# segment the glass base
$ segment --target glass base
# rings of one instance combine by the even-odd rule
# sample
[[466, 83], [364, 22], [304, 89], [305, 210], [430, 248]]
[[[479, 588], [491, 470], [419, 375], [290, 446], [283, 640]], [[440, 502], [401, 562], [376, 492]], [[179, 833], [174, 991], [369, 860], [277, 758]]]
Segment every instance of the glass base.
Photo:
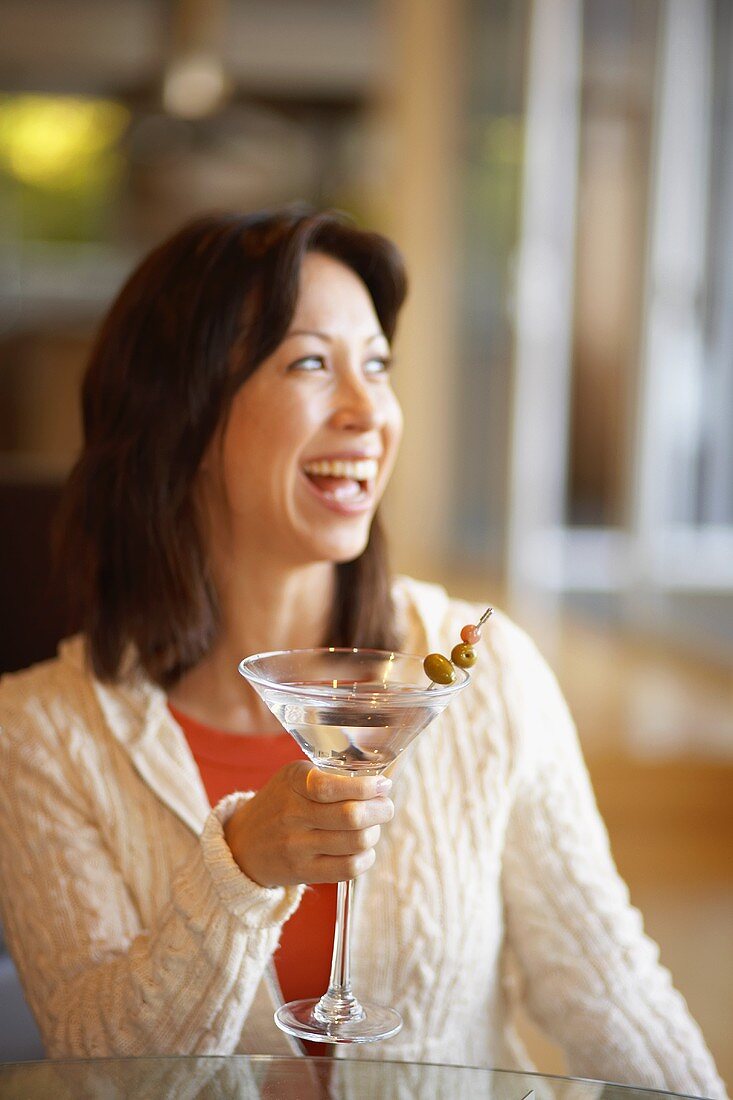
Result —
[[333, 1044], [349, 1044], [373, 1042], [392, 1037], [401, 1030], [403, 1021], [399, 1013], [392, 1009], [361, 1002], [363, 1014], [360, 1019], [339, 1021], [334, 1023], [322, 1023], [314, 1016], [314, 1010], [321, 1000], [316, 998], [290, 1002], [280, 1007], [274, 1017], [277, 1026], [285, 1032], [304, 1040]]

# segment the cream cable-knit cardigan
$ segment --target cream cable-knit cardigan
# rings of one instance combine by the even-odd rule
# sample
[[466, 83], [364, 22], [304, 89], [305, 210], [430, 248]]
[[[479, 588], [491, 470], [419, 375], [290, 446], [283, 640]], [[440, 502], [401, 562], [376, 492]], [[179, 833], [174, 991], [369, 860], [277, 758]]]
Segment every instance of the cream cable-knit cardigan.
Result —
[[[662, 966], [612, 862], [570, 718], [556, 682], [531, 641], [505, 617], [497, 613], [487, 628], [472, 683], [416, 741], [394, 786], [395, 820], [383, 830], [374, 867], [358, 882], [353, 935], [353, 977], [356, 993], [396, 1007], [405, 1019], [402, 1032], [387, 1043], [347, 1050], [350, 1056], [517, 1067], [524, 1060], [511, 1023], [511, 1001], [520, 995], [537, 1024], [565, 1049], [570, 1073], [720, 1098], [725, 1092], [698, 1028]], [[246, 794], [231, 795], [211, 811], [195, 763], [161, 691], [137, 673], [116, 686], [100, 684], [86, 669], [79, 639], [63, 644], [58, 659], [3, 679], [0, 692], [0, 917], [50, 1057], [159, 1053], [289, 1052], [293, 1049], [271, 1021], [276, 988], [271, 960], [283, 923], [298, 905], [302, 888], [261, 888], [239, 871], [223, 838], [222, 823]], [[449, 651], [464, 623], [476, 620], [476, 608], [448, 599], [443, 590], [404, 579], [395, 588], [413, 652]]]

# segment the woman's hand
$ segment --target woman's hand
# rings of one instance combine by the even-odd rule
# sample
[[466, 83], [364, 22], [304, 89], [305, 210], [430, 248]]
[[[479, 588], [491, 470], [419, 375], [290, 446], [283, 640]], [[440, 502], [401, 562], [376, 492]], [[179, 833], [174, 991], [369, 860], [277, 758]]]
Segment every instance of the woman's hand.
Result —
[[265, 887], [340, 881], [355, 878], [373, 865], [381, 825], [390, 821], [394, 813], [393, 803], [386, 795], [391, 786], [391, 780], [375, 776], [346, 776], [322, 771], [303, 760], [286, 765], [251, 799], [235, 811], [224, 827], [225, 838], [239, 867], [252, 880]]

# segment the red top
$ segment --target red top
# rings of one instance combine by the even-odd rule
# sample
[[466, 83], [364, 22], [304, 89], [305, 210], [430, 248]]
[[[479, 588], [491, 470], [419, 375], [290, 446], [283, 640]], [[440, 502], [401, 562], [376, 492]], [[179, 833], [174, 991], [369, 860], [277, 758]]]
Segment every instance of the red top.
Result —
[[[238, 736], [207, 727], [169, 705], [169, 710], [183, 731], [199, 769], [207, 795], [212, 806], [233, 791], [260, 790], [280, 768], [291, 761], [303, 759], [303, 753], [288, 733]], [[328, 883], [308, 887], [297, 910], [284, 925], [274, 961], [284, 1001], [321, 996], [328, 986], [336, 909], [336, 884]]]

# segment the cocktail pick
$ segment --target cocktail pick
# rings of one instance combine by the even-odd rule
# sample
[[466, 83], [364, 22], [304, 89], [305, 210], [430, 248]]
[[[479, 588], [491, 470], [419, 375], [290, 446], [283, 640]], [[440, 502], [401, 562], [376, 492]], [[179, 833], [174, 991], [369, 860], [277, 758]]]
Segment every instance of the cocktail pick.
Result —
[[466, 624], [461, 631], [461, 637], [462, 641], [453, 647], [450, 660], [441, 653], [431, 653], [424, 659], [423, 666], [426, 674], [433, 684], [447, 685], [455, 681], [455, 666], [465, 669], [471, 668], [476, 663], [477, 657], [475, 647], [481, 637], [481, 629], [493, 613], [493, 607], [488, 607], [476, 624]]

